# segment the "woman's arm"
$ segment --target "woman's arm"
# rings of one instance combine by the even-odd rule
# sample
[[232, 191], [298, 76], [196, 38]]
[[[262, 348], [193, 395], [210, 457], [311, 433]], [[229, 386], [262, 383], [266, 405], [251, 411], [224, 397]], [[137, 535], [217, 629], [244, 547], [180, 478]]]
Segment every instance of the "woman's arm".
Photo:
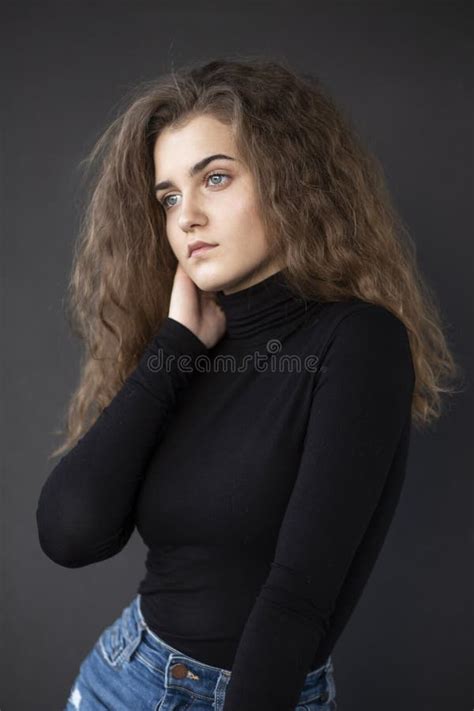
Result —
[[[168, 316], [146, 348], [136, 368], [128, 377], [122, 387], [91, 427], [76, 444], [57, 464], [42, 487], [36, 513], [40, 545], [45, 554], [58, 564], [68, 567], [81, 567], [113, 556], [125, 546], [134, 529], [134, 503], [147, 466], [174, 406], [178, 390], [188, 384], [196, 357], [208, 351], [207, 347], [191, 330], [176, 320]], [[158, 369], [158, 353], [161, 348], [163, 365]], [[189, 355], [180, 362], [167, 356], [177, 356]]]
[[382, 307], [371, 305], [344, 315], [333, 333], [314, 390], [312, 404], [300, 467], [281, 526], [270, 573], [257, 598], [245, 627], [238, 647], [223, 711], [292, 711], [297, 704], [305, 678], [320, 641], [325, 632], [338, 595], [352, 560], [379, 500], [403, 429], [409, 419], [414, 385], [414, 372], [407, 333], [404, 324]]

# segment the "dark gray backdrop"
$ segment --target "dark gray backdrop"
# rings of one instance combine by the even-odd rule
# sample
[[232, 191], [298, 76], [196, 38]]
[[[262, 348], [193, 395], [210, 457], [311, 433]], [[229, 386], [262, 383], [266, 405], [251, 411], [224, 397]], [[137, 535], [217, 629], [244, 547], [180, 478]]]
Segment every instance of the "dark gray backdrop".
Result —
[[[218, 3], [106, 2], [23, 2], [2, 4], [3, 121], [1, 186], [3, 225], [2, 269], [4, 330], [3, 354], [2, 595], [2, 711], [54, 711], [62, 709], [79, 666], [99, 634], [131, 599], [144, 572], [145, 548], [137, 532], [120, 556], [82, 569], [62, 569], [44, 556], [37, 541], [35, 511], [40, 488], [53, 465], [46, 456], [57, 441], [52, 435], [79, 375], [79, 347], [68, 331], [62, 309], [80, 213], [81, 186], [77, 165], [110, 119], [119, 99], [132, 85], [188, 60], [205, 60], [231, 53], [260, 53], [289, 60], [295, 68], [318, 73], [353, 116], [357, 126], [383, 162], [394, 199], [414, 237], [422, 270], [438, 295], [456, 357], [465, 368], [474, 358], [469, 326], [472, 320], [472, 92], [472, 5], [467, 2], [287, 2]], [[340, 711], [442, 711], [472, 708], [468, 669], [472, 658], [472, 546], [468, 535], [472, 518], [470, 387], [428, 435], [413, 434], [407, 480], [393, 526], [363, 597], [333, 655]]]

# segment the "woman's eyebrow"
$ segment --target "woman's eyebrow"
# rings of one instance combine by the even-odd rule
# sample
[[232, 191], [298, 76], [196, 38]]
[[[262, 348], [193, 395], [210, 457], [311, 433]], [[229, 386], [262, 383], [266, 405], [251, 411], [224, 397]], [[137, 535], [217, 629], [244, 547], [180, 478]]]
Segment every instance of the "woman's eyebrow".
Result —
[[[202, 159], [189, 169], [188, 176], [189, 174], [190, 179], [203, 170], [210, 162], [218, 159], [222, 159], [231, 160], [235, 161], [236, 159], [230, 156], [223, 154], [213, 154]], [[172, 182], [169, 180], [165, 180], [160, 182], [155, 185], [155, 192], [166, 189], [173, 186]]]

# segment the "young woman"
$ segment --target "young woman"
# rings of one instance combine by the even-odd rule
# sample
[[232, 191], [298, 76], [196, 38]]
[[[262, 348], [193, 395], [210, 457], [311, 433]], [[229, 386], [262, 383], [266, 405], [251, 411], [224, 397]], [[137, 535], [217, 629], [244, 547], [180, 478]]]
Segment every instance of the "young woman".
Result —
[[84, 661], [70, 692], [67, 709], [238, 711], [304, 711], [336, 708], [332, 653], [367, 583], [394, 515], [404, 479], [412, 424], [422, 428], [441, 415], [441, 396], [458, 370], [443, 334], [436, 302], [418, 271], [413, 246], [390, 201], [378, 162], [362, 144], [350, 123], [318, 81], [275, 61], [243, 58], [185, 67], [141, 88], [95, 146], [89, 161], [99, 163], [74, 265], [70, 295], [71, 322], [87, 347], [80, 383], [70, 405], [65, 443], [52, 454], [64, 454], [44, 483], [37, 507], [39, 539], [45, 555], [64, 567], [81, 567], [112, 557], [123, 549], [136, 527], [148, 549], [145, 574], [131, 603], [105, 629]]

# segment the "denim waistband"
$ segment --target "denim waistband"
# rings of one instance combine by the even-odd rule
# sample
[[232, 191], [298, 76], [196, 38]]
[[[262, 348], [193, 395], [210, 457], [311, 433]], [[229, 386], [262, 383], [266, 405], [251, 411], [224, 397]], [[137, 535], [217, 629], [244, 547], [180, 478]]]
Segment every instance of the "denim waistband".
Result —
[[[210, 665], [199, 661], [169, 645], [150, 629], [143, 616], [140, 605], [141, 594], [137, 594], [131, 603], [125, 611], [130, 635], [140, 635], [141, 631], [146, 631], [148, 645], [153, 649], [153, 660], [157, 669], [166, 675], [166, 685], [172, 684], [187, 687], [192, 693], [198, 683], [201, 693], [218, 696], [220, 691], [223, 696], [231, 675], [231, 671], [226, 669]], [[302, 692], [311, 689], [325, 672], [333, 669], [331, 656], [329, 656], [325, 664], [307, 674]]]

